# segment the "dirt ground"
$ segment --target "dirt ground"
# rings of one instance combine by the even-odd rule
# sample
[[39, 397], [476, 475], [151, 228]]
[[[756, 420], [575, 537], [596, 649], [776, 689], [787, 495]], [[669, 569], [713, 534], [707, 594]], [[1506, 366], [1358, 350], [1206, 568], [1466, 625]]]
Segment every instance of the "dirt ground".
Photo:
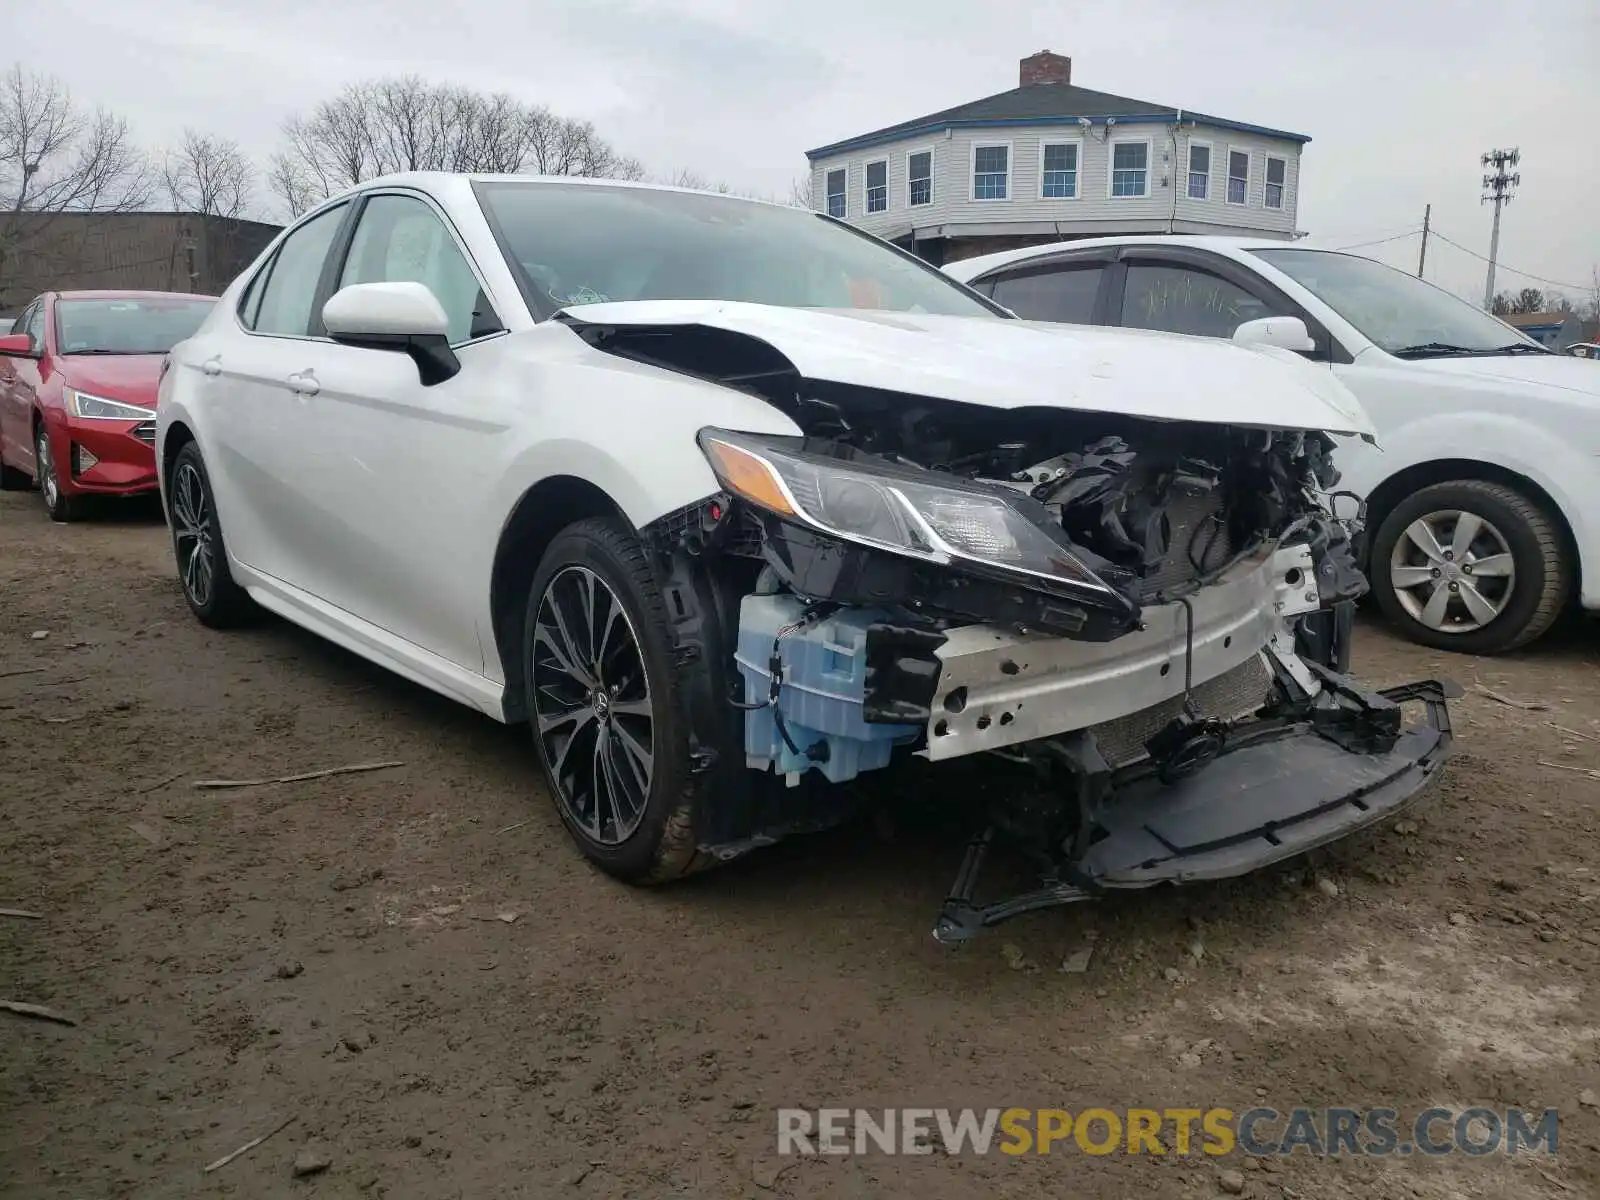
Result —
[[[1600, 778], [1564, 768], [1600, 768], [1600, 627], [1579, 621], [1521, 656], [1484, 661], [1420, 651], [1365, 622], [1356, 665], [1380, 683], [1445, 673], [1469, 689], [1455, 709], [1460, 751], [1440, 785], [1404, 821], [1341, 844], [1320, 858], [1226, 885], [1153, 893], [1021, 919], [957, 951], [938, 947], [928, 929], [960, 856], [960, 840], [902, 818], [892, 835], [870, 823], [796, 841], [667, 890], [633, 891], [591, 871], [569, 843], [541, 786], [527, 739], [274, 619], [244, 633], [210, 633], [186, 613], [158, 512], [116, 509], [94, 524], [51, 526], [34, 495], [0, 495], [0, 905], [33, 910], [41, 921], [0, 917], [0, 997], [64, 1009], [74, 1028], [0, 1013], [0, 1193], [8, 1197], [194, 1196], [437, 1197], [1189, 1197], [1210, 1200], [1237, 1166], [1248, 1197], [1600, 1197], [1599, 1108], [1600, 1000]], [[775, 1158], [778, 1106], [1290, 1107], [1297, 1105], [1559, 1109], [1560, 1155], [1275, 1161], [1110, 1155]], [[273, 787], [207, 792], [192, 780], [265, 776], [387, 758], [402, 768]], [[270, 1140], [208, 1175], [201, 1168], [292, 1117]], [[1058, 970], [1091, 930], [1099, 936], [1086, 974]], [[293, 1178], [295, 1156], [311, 1148], [331, 1160], [317, 1175]], [[1473, 686], [1549, 706], [1543, 712], [1500, 704]]]

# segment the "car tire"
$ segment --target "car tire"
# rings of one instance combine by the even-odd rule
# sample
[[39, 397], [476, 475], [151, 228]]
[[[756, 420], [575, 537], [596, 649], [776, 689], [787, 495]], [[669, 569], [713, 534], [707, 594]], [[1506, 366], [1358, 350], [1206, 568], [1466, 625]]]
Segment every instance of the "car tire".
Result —
[[225, 543], [208, 476], [198, 445], [191, 441], [180, 449], [173, 462], [168, 485], [172, 535], [179, 580], [190, 609], [202, 623], [211, 628], [229, 628], [245, 623], [254, 615], [254, 604], [231, 576]]
[[0, 491], [23, 491], [30, 490], [33, 486], [33, 478], [25, 471], [0, 462]]
[[[659, 583], [640, 540], [617, 520], [592, 518], [567, 526], [549, 545], [535, 573], [526, 604], [522, 651], [525, 698], [533, 739], [559, 814], [581, 852], [606, 873], [632, 885], [668, 882], [711, 864], [696, 848], [686, 702], [674, 662], [672, 636]], [[593, 653], [593, 628], [601, 627], [600, 653]]]
[[54, 522], [67, 523], [79, 519], [82, 514], [82, 498], [66, 495], [60, 485], [59, 472], [50, 448], [46, 425], [40, 420], [35, 421], [35, 455], [37, 482], [47, 513]]
[[[1373, 594], [1383, 614], [1411, 640], [1438, 649], [1485, 655], [1504, 653], [1530, 643], [1546, 632], [1560, 615], [1572, 589], [1573, 565], [1557, 520], [1539, 504], [1515, 488], [1499, 483], [1469, 479], [1437, 483], [1411, 494], [1386, 515], [1374, 536], [1369, 564]], [[1485, 566], [1493, 559], [1493, 575]]]

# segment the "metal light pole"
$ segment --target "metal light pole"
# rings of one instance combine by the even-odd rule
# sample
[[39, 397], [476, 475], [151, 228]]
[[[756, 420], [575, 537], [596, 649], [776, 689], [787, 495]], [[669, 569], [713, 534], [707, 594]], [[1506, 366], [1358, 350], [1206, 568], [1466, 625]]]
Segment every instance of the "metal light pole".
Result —
[[1481, 159], [1482, 166], [1492, 169], [1492, 173], [1483, 176], [1484, 191], [1480, 202], [1493, 202], [1494, 208], [1484, 304], [1485, 311], [1492, 311], [1500, 229], [1501, 213], [1504, 204], [1509, 203], [1516, 187], [1520, 184], [1520, 174], [1510, 174], [1507, 169], [1516, 167], [1520, 161], [1520, 149], [1513, 148], [1509, 150], [1496, 149], [1484, 154]]

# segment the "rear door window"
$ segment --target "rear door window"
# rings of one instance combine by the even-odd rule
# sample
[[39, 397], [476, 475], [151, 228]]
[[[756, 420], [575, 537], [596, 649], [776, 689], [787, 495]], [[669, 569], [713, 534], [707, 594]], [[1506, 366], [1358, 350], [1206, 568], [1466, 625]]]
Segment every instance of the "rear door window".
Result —
[[1035, 268], [993, 280], [993, 298], [1024, 319], [1065, 323], [1088, 324], [1092, 322], [1105, 264], [1096, 262], [1084, 264], [1062, 264], [1042, 270]]
[[328, 255], [346, 214], [348, 204], [341, 204], [318, 214], [291, 232], [278, 251], [264, 285], [252, 328], [258, 333], [304, 337], [309, 335], [317, 290]]

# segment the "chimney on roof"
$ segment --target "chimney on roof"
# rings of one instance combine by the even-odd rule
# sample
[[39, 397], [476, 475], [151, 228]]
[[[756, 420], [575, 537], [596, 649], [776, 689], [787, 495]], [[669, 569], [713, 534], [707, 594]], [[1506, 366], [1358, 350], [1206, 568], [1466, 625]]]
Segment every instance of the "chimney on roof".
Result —
[[1050, 84], [1071, 85], [1071, 57], [1055, 54], [1047, 49], [1020, 60], [1020, 86], [1024, 87], [1039, 84]]

